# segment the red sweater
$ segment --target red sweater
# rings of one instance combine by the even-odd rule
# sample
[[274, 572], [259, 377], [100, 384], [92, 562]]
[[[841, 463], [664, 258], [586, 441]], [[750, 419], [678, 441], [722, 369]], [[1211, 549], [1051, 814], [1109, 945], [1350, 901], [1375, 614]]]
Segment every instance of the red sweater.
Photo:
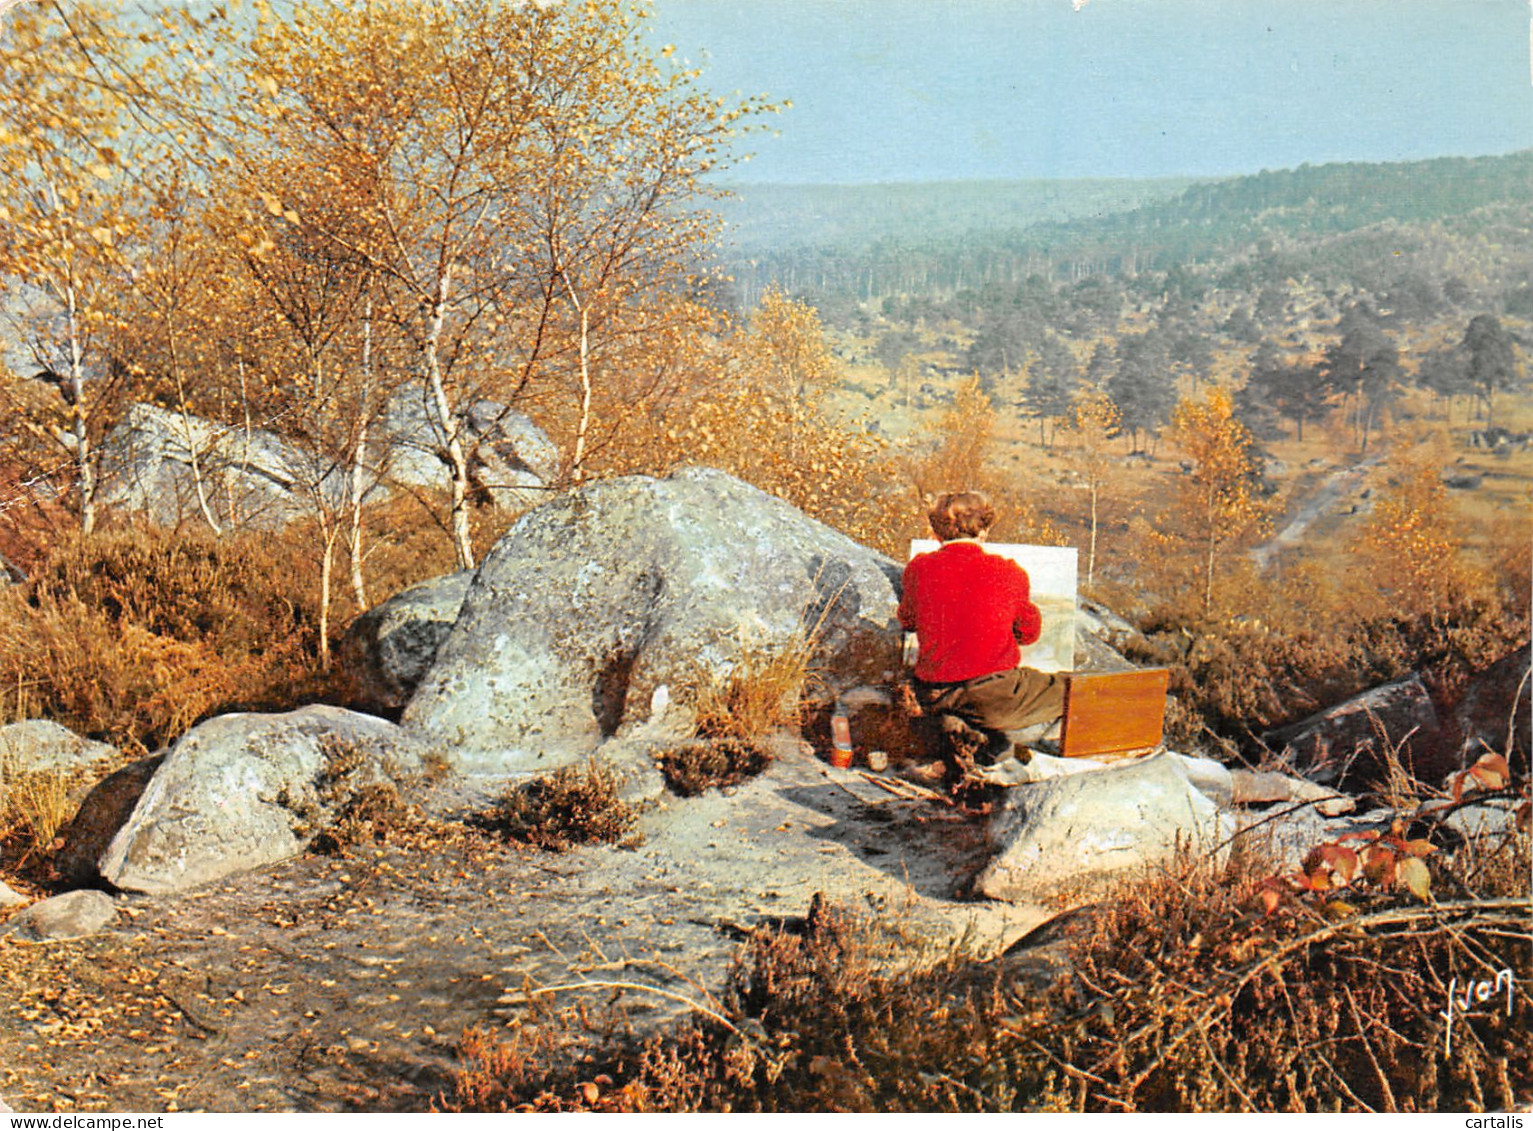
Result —
[[960, 541], [944, 544], [938, 550], [916, 556], [906, 565], [898, 614], [902, 626], [919, 634], [920, 654], [914, 670], [916, 677], [929, 682], [959, 682], [1019, 666], [1021, 645], [1035, 643], [1041, 632], [1041, 612], [1031, 600], [1028, 574], [1012, 560], [985, 552], [978, 543]]

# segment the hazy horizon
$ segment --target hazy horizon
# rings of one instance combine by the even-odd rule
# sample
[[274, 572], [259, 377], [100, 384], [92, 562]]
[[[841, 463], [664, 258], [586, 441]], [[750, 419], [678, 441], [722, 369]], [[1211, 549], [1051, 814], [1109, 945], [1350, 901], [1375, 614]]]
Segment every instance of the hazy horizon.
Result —
[[682, 0], [654, 0], [653, 39], [676, 47], [676, 57], [703, 68], [703, 83], [719, 94], [765, 95], [794, 104], [741, 146], [755, 156], [720, 178], [732, 185], [833, 186], [988, 181], [1216, 179], [1309, 165], [1503, 155], [1533, 148], [1533, 77], [1528, 0], [1073, 0]]

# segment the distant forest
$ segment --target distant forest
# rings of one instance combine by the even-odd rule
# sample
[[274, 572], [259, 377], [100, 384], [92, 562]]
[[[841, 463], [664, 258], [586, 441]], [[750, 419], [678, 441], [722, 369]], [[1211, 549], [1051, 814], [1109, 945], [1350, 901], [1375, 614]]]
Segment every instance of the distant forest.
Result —
[[[1065, 415], [1079, 389], [1092, 385], [1109, 392], [1134, 438], [1154, 437], [1185, 388], [1217, 374], [1238, 375], [1242, 416], [1259, 433], [1297, 431], [1339, 404], [1351, 403], [1363, 448], [1380, 411], [1408, 384], [1475, 402], [1488, 420], [1498, 394], [1521, 386], [1524, 376], [1517, 352], [1533, 335], [1533, 154], [1388, 164], [1336, 164], [1194, 184], [1037, 183], [786, 189], [755, 195], [763, 212], [734, 221], [739, 235], [727, 265], [739, 310], [748, 312], [770, 286], [816, 306], [826, 324], [870, 344], [869, 359], [941, 396], [929, 381], [978, 373], [988, 393], [1046, 424]], [[771, 250], [753, 244], [768, 229], [798, 234]]]
[[[749, 186], [721, 208], [728, 225], [727, 260], [745, 309], [768, 284], [820, 300], [832, 320], [848, 302], [978, 292], [995, 287], [1068, 283], [1102, 275], [1128, 278], [1220, 263], [1232, 277], [1209, 280], [1216, 285], [1240, 284], [1242, 274], [1274, 281], [1321, 267], [1338, 282], [1358, 282], [1345, 276], [1350, 266], [1373, 272], [1374, 243], [1392, 244], [1388, 254], [1420, 252], [1433, 239], [1451, 244], [1483, 237], [1493, 246], [1526, 239], [1533, 196], [1533, 150], [1501, 157], [1451, 158], [1396, 164], [1328, 164], [1202, 183], [1170, 181], [1078, 181], [826, 187]], [[1310, 264], [1307, 257], [1324, 240], [1329, 264]], [[1334, 237], [1367, 231], [1372, 234], [1346, 243]]]

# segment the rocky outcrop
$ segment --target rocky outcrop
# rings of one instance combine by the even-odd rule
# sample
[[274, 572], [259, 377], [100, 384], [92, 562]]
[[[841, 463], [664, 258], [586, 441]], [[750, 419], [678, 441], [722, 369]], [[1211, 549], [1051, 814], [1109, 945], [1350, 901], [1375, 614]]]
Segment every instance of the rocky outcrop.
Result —
[[390, 711], [404, 707], [435, 659], [439, 647], [453, 627], [475, 573], [467, 570], [419, 583], [400, 592], [356, 618], [348, 628], [338, 650], [341, 671], [345, 671], [353, 703], [362, 709]]
[[1337, 815], [1320, 805], [1279, 805], [1271, 810], [1254, 809], [1237, 812], [1236, 818], [1240, 825], [1236, 840], [1245, 855], [1268, 862], [1274, 872], [1299, 870], [1311, 850], [1323, 843], [1362, 833], [1387, 831], [1395, 812], [1387, 809], [1377, 809], [1358, 814]]
[[1435, 753], [1440, 750], [1440, 722], [1435, 706], [1420, 677], [1414, 674], [1362, 693], [1289, 726], [1265, 734], [1262, 741], [1296, 768], [1303, 777], [1324, 784], [1341, 786], [1350, 782], [1370, 782], [1382, 773], [1387, 751], [1398, 747], [1406, 769], [1425, 781], [1440, 778], [1445, 769], [1437, 764]]
[[118, 917], [118, 912], [111, 897], [101, 891], [91, 890], [75, 890], [35, 903], [15, 915], [7, 924], [7, 928], [27, 938], [50, 941], [78, 938], [95, 934], [112, 925]]
[[1078, 598], [1076, 623], [1074, 671], [1107, 672], [1131, 670], [1137, 666], [1121, 654], [1129, 641], [1140, 636], [1137, 629], [1106, 607], [1083, 598]]
[[[886, 680], [897, 664], [900, 635], [895, 616], [899, 570], [893, 563], [765, 493], [715, 470], [691, 469], [663, 480], [634, 477], [601, 482], [560, 496], [525, 515], [486, 557], [470, 587], [458, 619], [403, 715], [404, 726], [440, 745], [459, 768], [473, 772], [546, 769], [581, 759], [603, 741], [645, 724], [658, 687], [679, 688], [736, 667], [749, 651], [777, 649], [807, 631], [819, 641], [828, 691]], [[686, 712], [672, 707], [678, 735], [686, 732]]]
[[0, 911], [27, 904], [27, 898], [8, 886], [4, 881], [0, 881]]
[[99, 500], [102, 504], [146, 515], [153, 523], [168, 526], [199, 520], [204, 502], [217, 523], [272, 530], [312, 511], [312, 500], [319, 496], [338, 506], [344, 498], [345, 484], [336, 467], [269, 431], [231, 426], [147, 404], [135, 404], [102, 444], [102, 476]]
[[[219, 525], [274, 530], [321, 507], [339, 509], [347, 504], [350, 471], [331, 456], [297, 444], [272, 431], [227, 424], [149, 404], [135, 404], [103, 440], [100, 503], [141, 514], [162, 526], [202, 520], [204, 509]], [[539, 502], [558, 471], [558, 450], [531, 418], [487, 400], [469, 405], [460, 422], [462, 440], [471, 454], [470, 476], [486, 502], [519, 510]], [[424, 400], [424, 388], [414, 385], [394, 394], [366, 450], [364, 488], [368, 500], [385, 498], [392, 486], [445, 488], [449, 481], [445, 443]]]
[[93, 776], [91, 772], [119, 757], [115, 747], [80, 737], [62, 725], [44, 719], [30, 719], [0, 727], [0, 806], [4, 803], [7, 787], [6, 776], [35, 773], [58, 775], [75, 791], [73, 798], [76, 802]]
[[294, 856], [333, 819], [340, 807], [362, 786], [418, 773], [422, 765], [421, 749], [388, 721], [327, 706], [314, 706], [279, 715], [234, 714], [207, 720], [178, 739], [155, 770], [128, 817], [96, 862], [99, 877], [122, 890], [156, 893], [176, 892]]
[[[545, 501], [546, 487], [557, 479], [559, 455], [556, 446], [530, 418], [498, 402], [478, 401], [469, 405], [459, 421], [461, 439], [470, 457], [469, 475], [478, 489], [495, 505], [509, 509], [523, 509]], [[376, 460], [390, 481], [404, 486], [447, 489], [450, 475], [444, 454], [448, 449], [425, 385], [403, 388], [390, 399], [385, 416], [383, 434]]]
[[1227, 853], [1235, 821], [1196, 785], [1183, 759], [1171, 754], [1162, 754], [1123, 766], [1069, 774], [1010, 790], [1002, 806], [991, 819], [990, 836], [996, 854], [975, 880], [975, 891], [996, 900], [1027, 899], [1140, 871], [1149, 866], [1170, 862], [1183, 846], [1198, 854]]
[[1529, 646], [1525, 646], [1471, 676], [1449, 712], [1447, 728], [1450, 738], [1446, 745], [1456, 756], [1450, 771], [1471, 764], [1482, 754], [1489, 751], [1505, 754], [1525, 772], [1529, 764], [1529, 736], [1533, 729], [1530, 719], [1530, 699], [1533, 695], [1533, 681], [1530, 677], [1533, 661]]
[[67, 775], [86, 770], [117, 757], [119, 752], [110, 745], [83, 738], [58, 723], [43, 719], [29, 719], [0, 727], [0, 797], [3, 797], [4, 775], [7, 769], [19, 772], [53, 772]]

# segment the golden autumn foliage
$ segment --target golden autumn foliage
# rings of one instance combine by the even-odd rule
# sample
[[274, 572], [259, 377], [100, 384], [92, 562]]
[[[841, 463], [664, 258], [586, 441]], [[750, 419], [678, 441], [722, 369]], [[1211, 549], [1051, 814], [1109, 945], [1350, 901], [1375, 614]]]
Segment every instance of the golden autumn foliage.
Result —
[[778, 287], [769, 287], [762, 295], [748, 325], [740, 335], [734, 350], [737, 377], [744, 384], [767, 389], [800, 401], [821, 390], [838, 376], [838, 367], [826, 343], [818, 312], [811, 305], [792, 299]]
[[913, 439], [914, 454], [905, 456], [899, 463], [909, 487], [908, 504], [920, 517], [911, 537], [931, 537], [923, 518], [931, 499], [945, 491], [974, 489], [987, 493], [997, 507], [997, 521], [990, 535], [997, 542], [1060, 543], [1062, 533], [1043, 517], [1027, 485], [997, 471], [994, 462], [995, 409], [978, 378], [971, 378], [960, 384], [952, 404], [934, 423], [920, 430]]
[[1177, 484], [1173, 522], [1167, 525], [1196, 550], [1203, 612], [1207, 614], [1213, 608], [1216, 580], [1223, 557], [1243, 540], [1267, 529], [1269, 508], [1259, 493], [1260, 470], [1254, 455], [1252, 435], [1235, 416], [1233, 398], [1227, 390], [1213, 386], [1201, 400], [1187, 399], [1179, 404], [1172, 418], [1170, 441], [1185, 454], [1192, 468]]
[[1463, 560], [1461, 543], [1453, 526], [1447, 490], [1440, 479], [1441, 452], [1413, 452], [1390, 464], [1388, 478], [1362, 528], [1354, 549], [1365, 578], [1387, 605], [1408, 613], [1428, 612], [1446, 605], [1465, 585], [1469, 577]]

